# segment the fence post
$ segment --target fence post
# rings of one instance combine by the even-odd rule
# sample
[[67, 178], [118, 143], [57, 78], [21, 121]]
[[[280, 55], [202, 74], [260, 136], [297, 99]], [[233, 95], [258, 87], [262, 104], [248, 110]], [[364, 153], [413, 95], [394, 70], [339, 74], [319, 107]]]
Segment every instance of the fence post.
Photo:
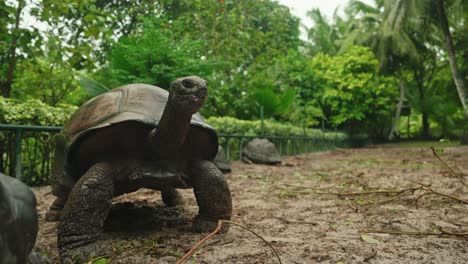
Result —
[[260, 106], [260, 110], [261, 126], [261, 135], [263, 138], [264, 134], [264, 110], [263, 105]]
[[226, 157], [229, 162], [230, 159], [230, 150], [229, 141], [229, 137], [226, 137], [226, 147], [225, 149], [226, 153]]
[[19, 128], [15, 130], [15, 177], [20, 180], [22, 181], [22, 160], [21, 156], [22, 144], [22, 140], [23, 130], [20, 128]]
[[243, 142], [242, 138], [242, 136], [239, 140], [239, 160], [242, 161], [242, 156], [243, 158], [242, 151], [242, 140]]

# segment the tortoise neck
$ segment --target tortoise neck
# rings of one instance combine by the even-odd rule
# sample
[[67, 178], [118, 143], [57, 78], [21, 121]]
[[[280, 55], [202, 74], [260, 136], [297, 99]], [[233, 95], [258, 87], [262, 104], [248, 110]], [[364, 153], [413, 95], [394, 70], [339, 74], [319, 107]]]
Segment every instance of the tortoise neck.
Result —
[[192, 114], [182, 111], [169, 101], [168, 100], [157, 128], [152, 131], [150, 135], [151, 139], [153, 152], [156, 151], [155, 156], [159, 159], [177, 159], [177, 158], [184, 143], [190, 128], [190, 123]]

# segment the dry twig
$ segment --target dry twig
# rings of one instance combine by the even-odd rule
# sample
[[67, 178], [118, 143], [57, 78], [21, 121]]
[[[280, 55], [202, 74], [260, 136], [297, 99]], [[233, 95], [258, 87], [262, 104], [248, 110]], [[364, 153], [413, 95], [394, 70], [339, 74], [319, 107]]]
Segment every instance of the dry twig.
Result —
[[[419, 187], [412, 187], [414, 188], [409, 188], [397, 190], [376, 190], [372, 191], [352, 192], [333, 192], [319, 191], [315, 192], [311, 191], [312, 192], [300, 191], [295, 191], [295, 193], [304, 194], [325, 194], [341, 196], [356, 196], [360, 195], [381, 194], [399, 194], [407, 192], [412, 192], [416, 191], [420, 189]], [[294, 185], [289, 184], [285, 184], [285, 186], [289, 187], [305, 189], [316, 189], [310, 187]]]
[[274, 252], [277, 258], [279, 263], [282, 264], [282, 262], [278, 253], [276, 249], [267, 241], [261, 236], [250, 229], [238, 223], [232, 221], [226, 220], [219, 220], [216, 229], [201, 240], [186, 253], [176, 264], [181, 264], [185, 262], [195, 251], [198, 247], [199, 247], [207, 240], [213, 236], [221, 230], [222, 226], [223, 223], [227, 223], [238, 226], [250, 232], [264, 241]]
[[455, 233], [446, 231], [440, 228], [440, 232], [436, 232], [418, 231], [411, 231], [391, 230], [379, 230], [369, 229], [365, 229], [360, 231], [362, 233], [381, 233], [385, 234], [404, 235], [409, 235], [430, 236], [451, 236], [464, 237], [468, 237], [468, 233]]
[[348, 198], [346, 198], [347, 203], [350, 208], [352, 208], [355, 212], [359, 212], [359, 208]]
[[444, 162], [436, 152], [437, 151], [433, 148], [435, 147], [431, 147], [431, 149], [435, 157], [450, 171], [453, 176], [459, 179], [462, 184], [466, 187], [468, 187], [467, 183], [464, 180], [462, 176], [456, 173], [455, 172], [448, 164]]
[[417, 205], [420, 199], [425, 196], [432, 194], [438, 195], [441, 196], [452, 199], [465, 204], [468, 204], [468, 201], [461, 198], [459, 198], [449, 194], [442, 193], [438, 191], [433, 190], [429, 185], [412, 181], [415, 183], [421, 185], [421, 190], [427, 191], [421, 195], [417, 198], [416, 197], [415, 204]]
[[306, 221], [302, 221], [290, 220], [285, 218], [279, 217], [273, 217], [288, 224], [304, 224], [313, 225], [315, 226], [319, 224], [316, 222]]

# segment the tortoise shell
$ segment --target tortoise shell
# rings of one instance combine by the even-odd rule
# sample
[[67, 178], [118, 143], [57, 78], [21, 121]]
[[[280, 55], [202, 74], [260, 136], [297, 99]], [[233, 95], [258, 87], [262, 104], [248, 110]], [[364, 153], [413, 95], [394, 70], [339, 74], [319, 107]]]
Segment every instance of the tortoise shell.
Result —
[[[165, 90], [156, 86], [144, 84], [131, 84], [116, 88], [110, 91], [93, 98], [82, 105], [72, 116], [66, 124], [63, 131], [67, 139], [67, 149], [72, 148], [82, 137], [95, 130], [113, 125], [117, 123], [129, 121], [137, 121], [155, 127], [157, 127], [167, 102], [169, 93]], [[195, 126], [201, 128], [216, 143], [206, 147], [214, 148], [208, 152], [213, 153], [212, 157], [216, 156], [218, 144], [215, 130], [204, 121], [201, 115], [198, 112], [192, 115], [191, 122], [191, 126]]]

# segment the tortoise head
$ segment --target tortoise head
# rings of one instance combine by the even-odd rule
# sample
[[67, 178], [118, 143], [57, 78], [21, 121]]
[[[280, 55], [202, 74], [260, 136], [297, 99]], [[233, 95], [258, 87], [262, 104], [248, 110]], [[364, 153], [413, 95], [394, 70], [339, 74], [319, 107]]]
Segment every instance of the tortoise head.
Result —
[[169, 101], [180, 110], [192, 114], [196, 113], [200, 109], [204, 102], [207, 96], [207, 84], [205, 80], [197, 76], [189, 76], [176, 79], [171, 85], [169, 91]]

